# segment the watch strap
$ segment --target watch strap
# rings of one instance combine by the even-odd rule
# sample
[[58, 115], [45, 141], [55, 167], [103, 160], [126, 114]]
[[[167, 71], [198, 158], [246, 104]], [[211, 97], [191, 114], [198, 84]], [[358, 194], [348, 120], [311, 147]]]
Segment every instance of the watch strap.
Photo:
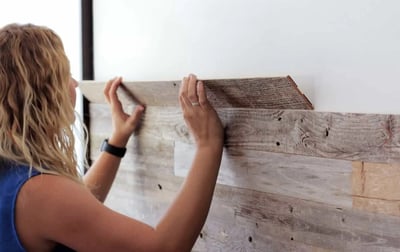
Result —
[[108, 143], [108, 139], [105, 139], [102, 144], [100, 150], [108, 153], [121, 158], [124, 157], [124, 156], [126, 152], [126, 148], [117, 147]]

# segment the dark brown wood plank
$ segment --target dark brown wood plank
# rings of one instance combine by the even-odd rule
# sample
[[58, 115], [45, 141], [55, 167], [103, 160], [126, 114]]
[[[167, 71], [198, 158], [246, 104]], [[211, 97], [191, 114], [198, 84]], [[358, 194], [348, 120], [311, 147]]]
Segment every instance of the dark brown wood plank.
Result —
[[[313, 107], [311, 103], [304, 94], [300, 91], [295, 83], [290, 76], [285, 77], [256, 78], [236, 79], [226, 79], [204, 80], [208, 96], [211, 103], [218, 108], [228, 108], [232, 107], [282, 109], [312, 109]], [[172, 106], [179, 107], [178, 98], [178, 91], [182, 81], [159, 81], [157, 82], [124, 82], [124, 88], [119, 89], [119, 96], [124, 104], [140, 103], [149, 106]], [[80, 88], [86, 98], [92, 103], [105, 103], [103, 92], [105, 82], [85, 81], [80, 82]]]

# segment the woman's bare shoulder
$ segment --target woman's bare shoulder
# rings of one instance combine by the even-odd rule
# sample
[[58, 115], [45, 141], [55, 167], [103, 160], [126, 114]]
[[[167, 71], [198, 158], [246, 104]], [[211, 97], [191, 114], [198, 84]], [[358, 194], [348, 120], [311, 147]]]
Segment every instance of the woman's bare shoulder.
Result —
[[[152, 251], [153, 243], [156, 239], [155, 233], [153, 228], [145, 224], [118, 213], [105, 206], [93, 196], [85, 186], [65, 177], [52, 175], [43, 174], [31, 178], [22, 188], [18, 197], [16, 209], [17, 229], [23, 244], [34, 244], [39, 242], [44, 245], [51, 241], [56, 241], [76, 250], [83, 251], [110, 251], [117, 248], [120, 251], [131, 250], [137, 246], [138, 251], [149, 249], [148, 251]], [[141, 238], [133, 242], [132, 237]]]

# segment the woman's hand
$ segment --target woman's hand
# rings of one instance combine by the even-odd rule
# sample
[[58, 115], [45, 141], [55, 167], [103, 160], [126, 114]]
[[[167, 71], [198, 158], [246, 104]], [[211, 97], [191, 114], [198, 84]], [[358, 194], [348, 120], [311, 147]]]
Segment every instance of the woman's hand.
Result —
[[191, 73], [188, 77], [184, 77], [181, 84], [179, 98], [185, 121], [189, 129], [193, 136], [198, 147], [199, 148], [204, 146], [222, 148], [224, 140], [224, 135], [221, 121], [214, 109], [207, 99], [204, 84], [200, 81], [198, 81], [196, 76]]
[[107, 101], [110, 105], [112, 116], [113, 131], [109, 140], [109, 143], [115, 146], [120, 147], [125, 147], [130, 137], [136, 129], [138, 125], [144, 110], [144, 107], [141, 105], [136, 106], [134, 110], [131, 115], [124, 112], [123, 107], [118, 97], [117, 92], [118, 88], [122, 82], [122, 77], [119, 77], [112, 79], [107, 82], [104, 90], [104, 94]]

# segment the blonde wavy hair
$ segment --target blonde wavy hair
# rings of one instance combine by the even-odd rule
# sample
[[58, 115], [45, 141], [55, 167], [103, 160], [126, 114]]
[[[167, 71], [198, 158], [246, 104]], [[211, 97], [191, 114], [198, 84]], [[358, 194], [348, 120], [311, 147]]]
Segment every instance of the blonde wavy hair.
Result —
[[0, 29], [0, 148], [0, 158], [2, 162], [14, 162], [18, 164], [24, 164], [41, 172], [65, 176], [77, 181], [81, 181], [77, 166], [77, 160], [75, 150], [75, 141], [72, 126], [75, 116], [74, 105], [71, 100], [69, 85], [70, 78], [70, 68], [68, 59], [65, 54], [62, 42], [58, 35], [48, 28], [29, 24], [22, 25], [16, 24], [10, 24]]

